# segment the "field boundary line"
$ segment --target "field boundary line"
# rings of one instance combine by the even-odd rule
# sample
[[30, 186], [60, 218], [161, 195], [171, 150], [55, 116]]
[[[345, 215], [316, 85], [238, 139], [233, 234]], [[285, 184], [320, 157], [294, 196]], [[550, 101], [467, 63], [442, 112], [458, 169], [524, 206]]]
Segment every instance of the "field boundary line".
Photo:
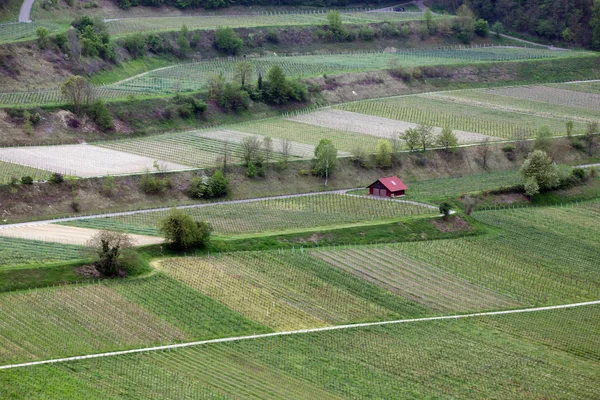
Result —
[[348, 329], [399, 324], [432, 321], [454, 320], [486, 316], [490, 316], [514, 314], [543, 311], [572, 308], [600, 304], [600, 300], [584, 302], [558, 305], [519, 309], [462, 314], [451, 315], [375, 322], [350, 324], [298, 330], [268, 333], [216, 339], [198, 341], [176, 344], [101, 353], [22, 363], [5, 365], [0, 366], [0, 370], [4, 370], [18, 368], [75, 361], [132, 354], [147, 353], [157, 351], [199, 346], [211, 344], [234, 342], [273, 337], [324, 332]]

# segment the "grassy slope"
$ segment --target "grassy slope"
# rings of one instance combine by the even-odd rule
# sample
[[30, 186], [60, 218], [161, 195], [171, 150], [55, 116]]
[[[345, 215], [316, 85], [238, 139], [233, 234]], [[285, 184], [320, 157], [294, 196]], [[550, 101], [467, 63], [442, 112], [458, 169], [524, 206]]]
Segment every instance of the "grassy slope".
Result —
[[9, 22], [17, 22], [19, 13], [22, 2], [21, 0], [4, 0], [0, 6], [0, 23]]

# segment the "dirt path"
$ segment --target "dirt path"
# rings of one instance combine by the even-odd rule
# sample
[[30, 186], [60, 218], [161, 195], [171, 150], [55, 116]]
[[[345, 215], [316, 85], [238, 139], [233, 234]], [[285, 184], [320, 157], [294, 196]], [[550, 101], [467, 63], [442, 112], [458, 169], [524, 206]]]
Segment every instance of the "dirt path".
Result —
[[600, 300], [586, 302], [566, 304], [552, 306], [485, 312], [457, 315], [450, 315], [431, 317], [384, 321], [378, 322], [350, 324], [309, 329], [279, 332], [215, 339], [168, 345], [102, 353], [101, 353], [31, 362], [16, 364], [12, 364], [0, 366], [0, 370], [19, 368], [39, 365], [50, 364], [123, 355], [182, 348], [206, 345], [211, 344], [233, 342], [238, 342], [248, 340], [313, 333], [378, 326], [435, 321], [466, 319], [471, 318], [524, 313], [581, 307], [600, 304]]
[[35, 0], [24, 0], [20, 10], [18, 21], [19, 22], [27, 23], [32, 22], [30, 18], [31, 10], [33, 6]]

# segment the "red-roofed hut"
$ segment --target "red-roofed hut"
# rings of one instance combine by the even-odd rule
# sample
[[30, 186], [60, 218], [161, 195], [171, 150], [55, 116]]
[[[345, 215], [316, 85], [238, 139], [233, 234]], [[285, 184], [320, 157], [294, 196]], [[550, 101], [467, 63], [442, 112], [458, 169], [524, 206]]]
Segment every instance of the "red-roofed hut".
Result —
[[401, 196], [405, 195], [405, 191], [407, 187], [398, 177], [394, 176], [393, 177], [381, 178], [376, 181], [368, 186], [370, 196], [387, 197], [394, 197]]

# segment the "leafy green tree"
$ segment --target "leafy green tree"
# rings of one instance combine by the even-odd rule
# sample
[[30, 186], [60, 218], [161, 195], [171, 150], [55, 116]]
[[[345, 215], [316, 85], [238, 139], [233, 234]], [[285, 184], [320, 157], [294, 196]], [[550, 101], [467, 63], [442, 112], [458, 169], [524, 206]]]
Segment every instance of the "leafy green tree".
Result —
[[178, 35], [176, 42], [179, 48], [180, 53], [183, 57], [187, 57], [191, 50], [191, 47], [188, 39], [188, 35], [189, 31], [186, 25], [183, 25]]
[[444, 202], [439, 206], [439, 210], [442, 215], [444, 220], [447, 221], [451, 212], [452, 207], [450, 203], [446, 202]]
[[127, 36], [123, 41], [123, 46], [129, 53], [133, 58], [136, 58], [144, 56], [146, 43], [146, 38], [141, 34], [133, 34], [135, 35]]
[[431, 8], [426, 7], [424, 14], [424, 20], [427, 31], [430, 35], [434, 34], [436, 29], [435, 22], [433, 18], [433, 15], [430, 9]]
[[114, 128], [114, 121], [112, 115], [103, 100], [99, 99], [94, 102], [90, 108], [90, 113], [93, 119], [102, 131], [106, 131], [110, 130]]
[[213, 197], [222, 197], [226, 196], [229, 192], [230, 188], [230, 180], [224, 174], [222, 170], [216, 170], [213, 175], [210, 179], [209, 184], [211, 193]]
[[414, 152], [419, 144], [420, 139], [418, 130], [415, 128], [410, 128], [400, 135], [400, 138], [405, 141], [406, 144], [411, 152]]
[[235, 32], [231, 27], [225, 27], [221, 26], [216, 29], [214, 36], [214, 47], [218, 50], [231, 55], [237, 55], [243, 47], [243, 41]]
[[265, 102], [272, 104], [285, 104], [289, 98], [289, 88], [285, 73], [279, 65], [275, 65], [269, 69], [266, 77], [267, 81], [263, 82]]
[[45, 27], [41, 26], [36, 29], [37, 41], [38, 45], [40, 49], [46, 49], [49, 44], [49, 30]]
[[378, 167], [383, 168], [390, 168], [392, 165], [392, 149], [391, 145], [388, 140], [381, 139], [378, 140], [377, 149], [375, 157], [376, 163]]
[[473, 12], [466, 3], [458, 8], [456, 12], [456, 18], [454, 24], [454, 29], [457, 35], [458, 39], [467, 44], [471, 42], [474, 33], [475, 27], [475, 16]]
[[417, 129], [418, 136], [419, 140], [419, 144], [423, 151], [427, 151], [425, 150], [432, 145], [435, 141], [434, 128], [433, 126], [425, 125], [419, 125]]
[[475, 22], [474, 27], [474, 33], [481, 37], [486, 37], [489, 35], [490, 29], [488, 21], [481, 19], [479, 19]]
[[328, 27], [328, 29], [335, 33], [334, 34], [338, 35], [344, 32], [345, 30], [343, 26], [342, 18], [339, 12], [335, 10], [330, 10], [327, 15]]
[[337, 154], [338, 150], [329, 139], [321, 139], [318, 146], [315, 149], [315, 171], [318, 176], [326, 178], [324, 185], [327, 186], [329, 176], [335, 168], [337, 164]]
[[571, 120], [566, 122], [566, 130], [567, 136], [570, 138], [572, 136], [574, 128], [574, 122]]
[[458, 146], [458, 139], [451, 128], [444, 127], [436, 139], [436, 144], [441, 147], [443, 147], [446, 152], [450, 152], [450, 151]]
[[204, 247], [209, 243], [212, 230], [211, 225], [207, 223], [194, 221], [192, 217], [180, 210], [173, 209], [167, 217], [160, 221], [159, 230], [163, 236], [167, 239], [172, 247], [179, 250], [185, 250]]
[[240, 62], [236, 63], [235, 68], [235, 74], [236, 78], [242, 87], [246, 87], [244, 86], [251, 81], [254, 70], [254, 66], [249, 62], [243, 61], [245, 62]]
[[505, 28], [504, 30], [504, 25], [499, 21], [498, 21], [494, 23], [491, 29], [492, 29], [495, 34], [496, 38], [500, 38], [502, 34], [504, 34]]
[[525, 181], [525, 187], [527, 195], [532, 196], [539, 192], [541, 190], [551, 189], [557, 186], [559, 182], [559, 177], [556, 168], [547, 153], [541, 150], [534, 150], [527, 158], [524, 162], [520, 170], [520, 172]]

